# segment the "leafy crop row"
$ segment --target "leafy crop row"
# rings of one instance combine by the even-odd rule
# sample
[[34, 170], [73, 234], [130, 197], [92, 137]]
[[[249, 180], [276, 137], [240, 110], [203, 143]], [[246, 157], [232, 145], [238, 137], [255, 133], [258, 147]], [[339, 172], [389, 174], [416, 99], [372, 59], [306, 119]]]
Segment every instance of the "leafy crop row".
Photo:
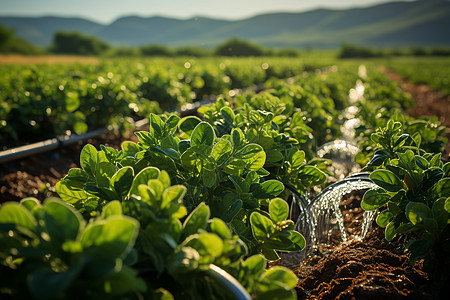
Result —
[[[362, 80], [368, 92], [357, 105], [360, 125], [356, 134], [362, 147], [361, 161], [369, 161], [367, 168], [374, 171], [370, 177], [381, 187], [365, 193], [362, 205], [366, 210], [388, 206], [376, 221], [386, 228], [387, 239], [410, 231], [417, 235], [408, 245], [413, 262], [418, 258], [447, 257], [448, 227], [448, 163], [444, 165], [438, 155], [427, 154], [420, 146], [438, 154], [443, 143], [442, 130], [435, 120], [416, 121], [408, 118], [400, 110], [411, 102], [407, 95], [399, 93], [395, 84], [382, 85], [382, 77], [361, 78], [354, 73], [355, 64], [328, 69], [325, 73], [302, 74], [283, 80], [259, 77], [257, 70], [238, 72], [233, 82], [264, 82], [265, 90], [259, 93], [245, 92], [235, 97], [220, 95], [215, 103], [197, 110], [201, 118], [193, 116], [181, 118], [174, 114], [149, 114], [149, 130], [137, 132], [138, 142], [125, 141], [119, 149], [86, 145], [80, 155], [80, 168], [73, 168], [55, 187], [61, 199], [47, 199], [42, 204], [34, 199], [25, 199], [18, 203], [8, 203], [0, 206], [0, 294], [21, 298], [51, 299], [56, 298], [93, 298], [172, 299], [228, 299], [232, 297], [212, 273], [217, 266], [231, 274], [256, 299], [294, 299], [297, 278], [290, 270], [280, 267], [267, 268], [267, 260], [278, 260], [278, 251], [301, 251], [305, 246], [305, 240], [288, 217], [287, 186], [305, 194], [312, 188], [326, 185], [329, 161], [315, 157], [316, 146], [340, 136], [339, 125], [352, 116], [342, 116], [343, 109], [349, 105], [347, 94], [357, 79]], [[229, 68], [210, 69], [204, 73], [192, 64], [172, 82], [173, 71], [137, 66], [135, 76], [113, 75], [104, 84], [123, 84], [131, 93], [133, 99], [146, 99], [144, 91], [155, 91], [155, 86], [168, 83], [181, 89], [157, 88], [157, 97], [179, 97], [180, 93], [204, 90], [205, 94], [221, 88], [222, 80], [204, 74]], [[66, 83], [63, 90], [78, 87], [74, 81]], [[208, 79], [218, 86], [200, 84]], [[117, 66], [124, 75], [127, 66]], [[110, 100], [120, 101], [120, 92]], [[233, 85], [222, 86], [225, 92]], [[382, 111], [382, 105], [391, 105]]]
[[450, 161], [444, 164], [441, 159], [441, 153], [428, 153], [420, 147], [420, 135], [410, 135], [404, 132], [401, 123], [390, 120], [385, 127], [377, 129], [372, 135], [372, 139], [378, 146], [373, 157], [367, 166], [377, 169], [370, 174], [370, 178], [380, 187], [366, 192], [363, 198], [361, 206], [366, 210], [383, 209], [376, 219], [378, 225], [385, 228], [385, 236], [388, 241], [399, 235], [410, 234], [406, 248], [410, 253], [410, 260], [413, 265], [418, 259], [424, 258], [425, 269], [430, 271], [434, 280], [442, 287], [450, 275], [448, 271], [449, 266], [450, 248], [449, 240], [450, 236]]
[[68, 130], [78, 134], [110, 124], [125, 126], [130, 117], [141, 118], [152, 112], [159, 113], [163, 110], [172, 110], [186, 103], [204, 99], [212, 95], [227, 93], [230, 89], [247, 87], [262, 83], [270, 77], [288, 77], [303, 71], [306, 65], [301, 61], [293, 62], [286, 59], [264, 59], [227, 59], [182, 60], [126, 61], [104, 61], [97, 65], [3, 65], [0, 71], [0, 139], [4, 145], [7, 142], [29, 141], [34, 137], [43, 138], [63, 134]]

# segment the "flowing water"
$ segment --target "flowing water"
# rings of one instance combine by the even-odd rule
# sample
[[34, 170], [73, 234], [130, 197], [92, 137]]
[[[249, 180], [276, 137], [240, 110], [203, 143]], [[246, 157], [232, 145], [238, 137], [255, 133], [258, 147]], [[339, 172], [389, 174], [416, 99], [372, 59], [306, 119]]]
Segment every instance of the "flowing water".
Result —
[[[345, 121], [341, 127], [342, 137], [337, 140], [327, 143], [318, 149], [317, 156], [323, 158], [328, 158], [332, 160], [332, 165], [330, 169], [334, 174], [333, 178], [329, 178], [331, 182], [336, 181], [311, 200], [307, 195], [302, 195], [292, 190], [291, 219], [296, 220], [295, 229], [303, 234], [308, 246], [306, 251], [316, 251], [321, 247], [335, 243], [346, 242], [352, 239], [361, 239], [367, 234], [373, 221], [375, 211], [364, 212], [360, 226], [361, 227], [357, 234], [349, 234], [344, 225], [344, 212], [341, 204], [343, 196], [352, 192], [366, 190], [377, 186], [369, 178], [369, 173], [360, 173], [360, 166], [353, 161], [359, 150], [355, 138], [355, 128], [361, 123], [357, 116], [358, 108], [354, 105], [364, 97], [365, 88], [361, 80], [357, 80], [355, 87], [349, 91], [349, 106], [344, 111]], [[359, 78], [366, 79], [367, 73], [365, 66], [360, 66], [358, 72]]]

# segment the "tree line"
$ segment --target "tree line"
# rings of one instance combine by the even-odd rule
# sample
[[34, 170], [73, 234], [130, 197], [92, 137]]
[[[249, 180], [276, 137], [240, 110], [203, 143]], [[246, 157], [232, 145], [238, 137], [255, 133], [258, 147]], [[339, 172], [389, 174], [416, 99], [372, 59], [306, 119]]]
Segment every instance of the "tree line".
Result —
[[[192, 46], [177, 48], [172, 48], [164, 45], [156, 44], [152, 44], [135, 47], [114, 47], [98, 38], [82, 34], [78, 32], [65, 32], [61, 31], [55, 33], [51, 44], [46, 50], [35, 46], [26, 41], [15, 36], [14, 31], [0, 25], [0, 53], [37, 54], [42, 54], [46, 53], [55, 54], [62, 54], [100, 56], [164, 56], [168, 57], [179, 56], [191, 56], [195, 57], [214, 56], [270, 56], [293, 57], [299, 56], [300, 50], [295, 48], [273, 49], [269, 49], [239, 38], [232, 38], [212, 49], [208, 49]], [[343, 44], [340, 49], [338, 57], [343, 58], [364, 58], [408, 55], [417, 56], [450, 56], [450, 48], [439, 47], [425, 48], [416, 46], [406, 49], [376, 49], [365, 46], [354, 45], [350, 44]]]

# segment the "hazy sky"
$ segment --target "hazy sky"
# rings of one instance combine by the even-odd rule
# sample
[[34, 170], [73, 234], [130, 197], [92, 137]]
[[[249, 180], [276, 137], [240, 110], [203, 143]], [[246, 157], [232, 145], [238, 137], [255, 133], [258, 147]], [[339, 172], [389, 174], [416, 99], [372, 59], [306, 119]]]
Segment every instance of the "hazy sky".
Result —
[[[376, 3], [389, 2], [389, 0], [269, 0], [222, 0], [218, 1], [208, 0], [0, 0], [0, 15], [5, 16], [11, 15], [16, 16], [39, 16], [48, 15], [71, 16], [79, 16], [104, 23], [108, 23], [121, 16], [128, 15], [150, 16], [158, 15], [181, 18], [188, 18], [194, 16], [205, 16], [228, 19], [239, 19], [262, 13], [272, 12], [289, 11], [295, 12], [308, 10], [320, 7], [333, 8], [342, 8], [368, 6]], [[401, 1], [413, 1], [411, 0], [397, 0]]]

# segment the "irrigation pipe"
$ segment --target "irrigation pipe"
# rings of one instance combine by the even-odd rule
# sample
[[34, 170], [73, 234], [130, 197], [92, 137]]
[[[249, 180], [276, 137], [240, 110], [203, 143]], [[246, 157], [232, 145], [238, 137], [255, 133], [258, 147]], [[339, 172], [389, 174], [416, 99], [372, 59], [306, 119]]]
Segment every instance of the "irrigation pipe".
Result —
[[207, 270], [206, 269], [206, 274], [213, 279], [226, 290], [230, 299], [247, 300], [251, 299], [251, 297], [245, 289], [235, 278], [225, 271], [215, 265], [211, 264]]

